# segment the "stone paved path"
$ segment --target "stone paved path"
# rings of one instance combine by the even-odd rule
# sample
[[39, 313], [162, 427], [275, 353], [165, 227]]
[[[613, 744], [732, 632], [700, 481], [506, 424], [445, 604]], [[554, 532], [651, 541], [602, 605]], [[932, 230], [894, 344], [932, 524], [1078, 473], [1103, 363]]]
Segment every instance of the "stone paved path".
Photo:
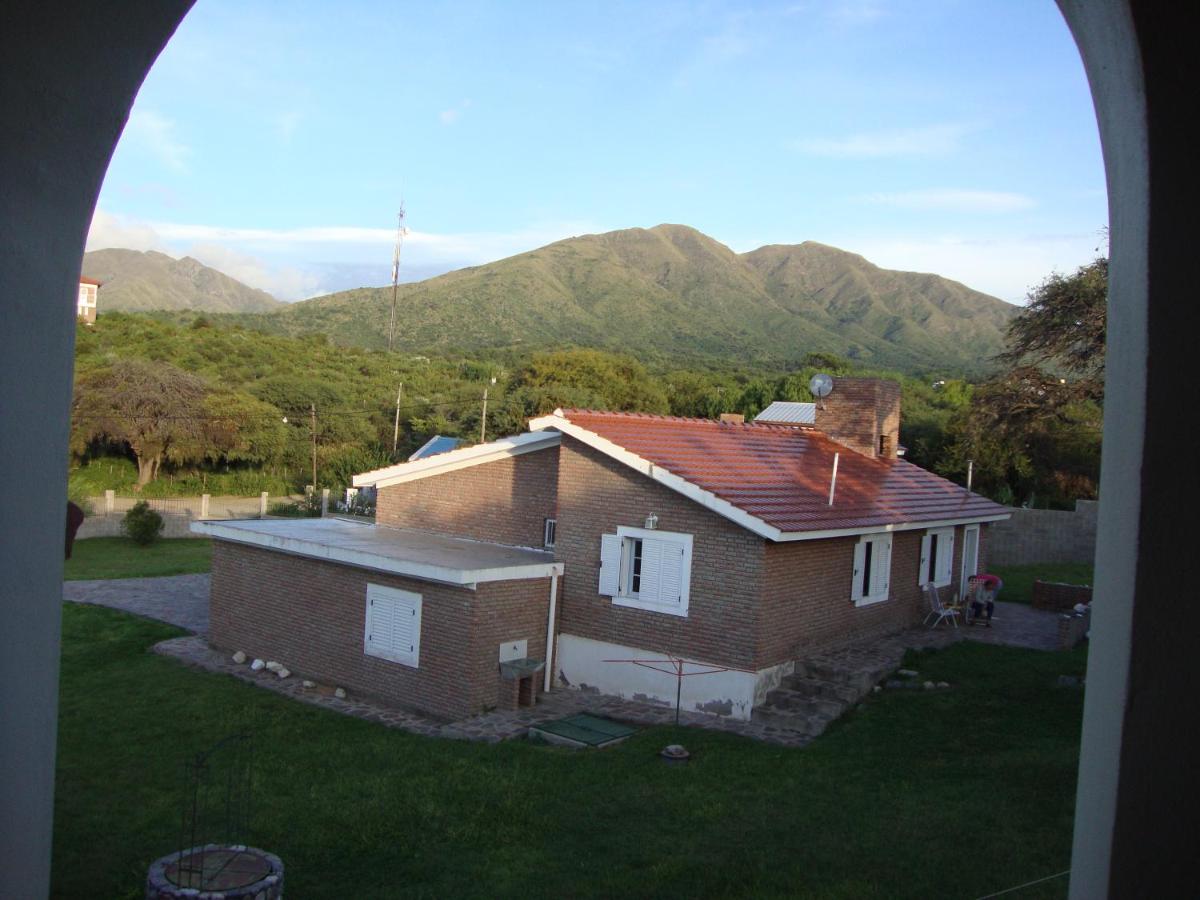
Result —
[[206, 574], [185, 575], [151, 578], [74, 581], [64, 582], [63, 589], [64, 600], [105, 606], [166, 622], [198, 634], [207, 634], [208, 624], [210, 576]]
[[[1025, 604], [996, 601], [992, 627], [973, 626], [959, 628], [965, 639], [986, 643], [1053, 651], [1058, 649], [1058, 613], [1037, 609]], [[944, 624], [939, 630], [945, 630]]]

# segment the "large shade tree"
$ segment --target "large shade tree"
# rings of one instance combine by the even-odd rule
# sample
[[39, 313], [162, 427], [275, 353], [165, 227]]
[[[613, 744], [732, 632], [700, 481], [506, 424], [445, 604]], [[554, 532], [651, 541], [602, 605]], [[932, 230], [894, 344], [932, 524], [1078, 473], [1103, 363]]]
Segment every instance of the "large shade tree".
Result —
[[203, 379], [163, 362], [129, 359], [86, 373], [77, 380], [72, 410], [72, 441], [75, 452], [83, 452], [92, 441], [127, 445], [136, 458], [138, 470], [137, 491], [156, 478], [163, 461], [182, 462], [204, 457], [208, 435], [205, 404], [208, 387]]
[[961, 476], [973, 460], [979, 488], [1004, 501], [1043, 500], [1060, 504], [1097, 495], [1104, 378], [1108, 260], [1100, 257], [1069, 275], [1053, 274], [1029, 294], [1029, 303], [1009, 326], [1007, 350], [998, 358], [1009, 367], [975, 391], [971, 406], [951, 424], [952, 442], [940, 467], [945, 474]]

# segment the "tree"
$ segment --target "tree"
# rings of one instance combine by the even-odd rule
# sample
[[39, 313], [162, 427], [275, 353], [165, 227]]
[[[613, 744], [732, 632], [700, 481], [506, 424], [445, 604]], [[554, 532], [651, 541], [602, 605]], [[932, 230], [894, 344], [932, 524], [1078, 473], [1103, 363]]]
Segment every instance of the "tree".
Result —
[[1108, 259], [1101, 257], [1066, 277], [1055, 272], [1029, 294], [1028, 304], [1009, 326], [1006, 351], [997, 358], [1011, 367], [1026, 365], [1058, 367], [1084, 381], [1092, 399], [1099, 399], [1102, 392], [1105, 356], [1107, 295], [1108, 287]]
[[138, 478], [135, 489], [139, 490], [156, 477], [163, 461], [181, 462], [203, 458], [206, 440], [205, 399], [208, 389], [205, 381], [166, 363], [130, 359], [84, 374], [77, 382], [72, 411], [72, 443], [75, 450], [81, 453], [93, 440], [127, 444], [137, 460]]
[[938, 468], [944, 474], [962, 477], [973, 460], [978, 488], [1003, 501], [1036, 499], [1051, 504], [1063, 504], [1080, 497], [1095, 497], [1098, 483], [1104, 376], [1108, 261], [1100, 257], [1068, 277], [1054, 273], [1030, 293], [1028, 305], [1009, 326], [1007, 350], [997, 358], [1010, 368], [977, 388], [970, 407], [955, 418], [950, 427], [952, 442]]

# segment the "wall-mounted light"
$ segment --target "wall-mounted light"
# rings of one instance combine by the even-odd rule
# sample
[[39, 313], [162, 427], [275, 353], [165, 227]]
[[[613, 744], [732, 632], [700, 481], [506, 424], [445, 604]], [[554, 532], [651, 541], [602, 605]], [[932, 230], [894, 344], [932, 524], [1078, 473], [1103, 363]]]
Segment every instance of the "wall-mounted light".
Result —
[[657, 527], [658, 518], [655, 514], [651, 513], [645, 520], [644, 526], [648, 530], [653, 530]]

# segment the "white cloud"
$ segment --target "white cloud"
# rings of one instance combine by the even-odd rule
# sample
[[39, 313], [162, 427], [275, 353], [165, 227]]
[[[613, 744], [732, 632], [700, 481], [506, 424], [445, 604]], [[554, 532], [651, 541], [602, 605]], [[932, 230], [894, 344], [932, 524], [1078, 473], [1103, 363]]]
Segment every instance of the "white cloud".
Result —
[[302, 114], [297, 111], [287, 111], [273, 116], [272, 123], [278, 135], [284, 143], [290, 143], [303, 118]]
[[149, 250], [167, 250], [167, 245], [152, 225], [144, 222], [132, 221], [108, 213], [98, 207], [94, 213], [86, 243], [86, 251], [90, 251], [109, 248], [124, 248], [144, 251]]
[[452, 125], [459, 121], [466, 111], [471, 105], [471, 99], [465, 99], [454, 107], [444, 110], [439, 113], [439, 121], [444, 125]]
[[299, 299], [320, 294], [321, 280], [317, 274], [292, 266], [272, 266], [260, 259], [220, 244], [197, 243], [191, 246], [186, 254], [217, 270], [243, 283], [268, 292], [279, 299]]
[[872, 0], [843, 0], [833, 4], [828, 11], [829, 19], [838, 25], [853, 27], [867, 25], [877, 21], [884, 16], [883, 4]]
[[190, 170], [189, 161], [193, 154], [193, 150], [175, 136], [175, 122], [150, 110], [135, 108], [131, 113], [123, 135], [123, 140], [130, 141], [152, 155], [167, 168], [179, 174], [187, 174]]
[[1007, 192], [939, 188], [885, 193], [876, 193], [865, 195], [860, 199], [868, 203], [920, 211], [940, 211], [974, 213], [1009, 213], [1033, 208], [1036, 204], [1032, 198], [1022, 194]]
[[864, 256], [871, 262], [884, 268], [933, 273], [961, 282], [972, 288], [1014, 303], [1023, 303], [1028, 291], [1039, 284], [1053, 271], [1070, 272], [1096, 258], [1096, 233], [1082, 233], [987, 239], [969, 239], [957, 236], [918, 238], [877, 238], [832, 240], [836, 245]]
[[802, 138], [791, 142], [792, 148], [811, 155], [861, 159], [896, 157], [934, 157], [951, 155], [960, 149], [963, 137], [973, 129], [970, 125], [950, 123], [911, 128], [858, 133], [837, 138]]

